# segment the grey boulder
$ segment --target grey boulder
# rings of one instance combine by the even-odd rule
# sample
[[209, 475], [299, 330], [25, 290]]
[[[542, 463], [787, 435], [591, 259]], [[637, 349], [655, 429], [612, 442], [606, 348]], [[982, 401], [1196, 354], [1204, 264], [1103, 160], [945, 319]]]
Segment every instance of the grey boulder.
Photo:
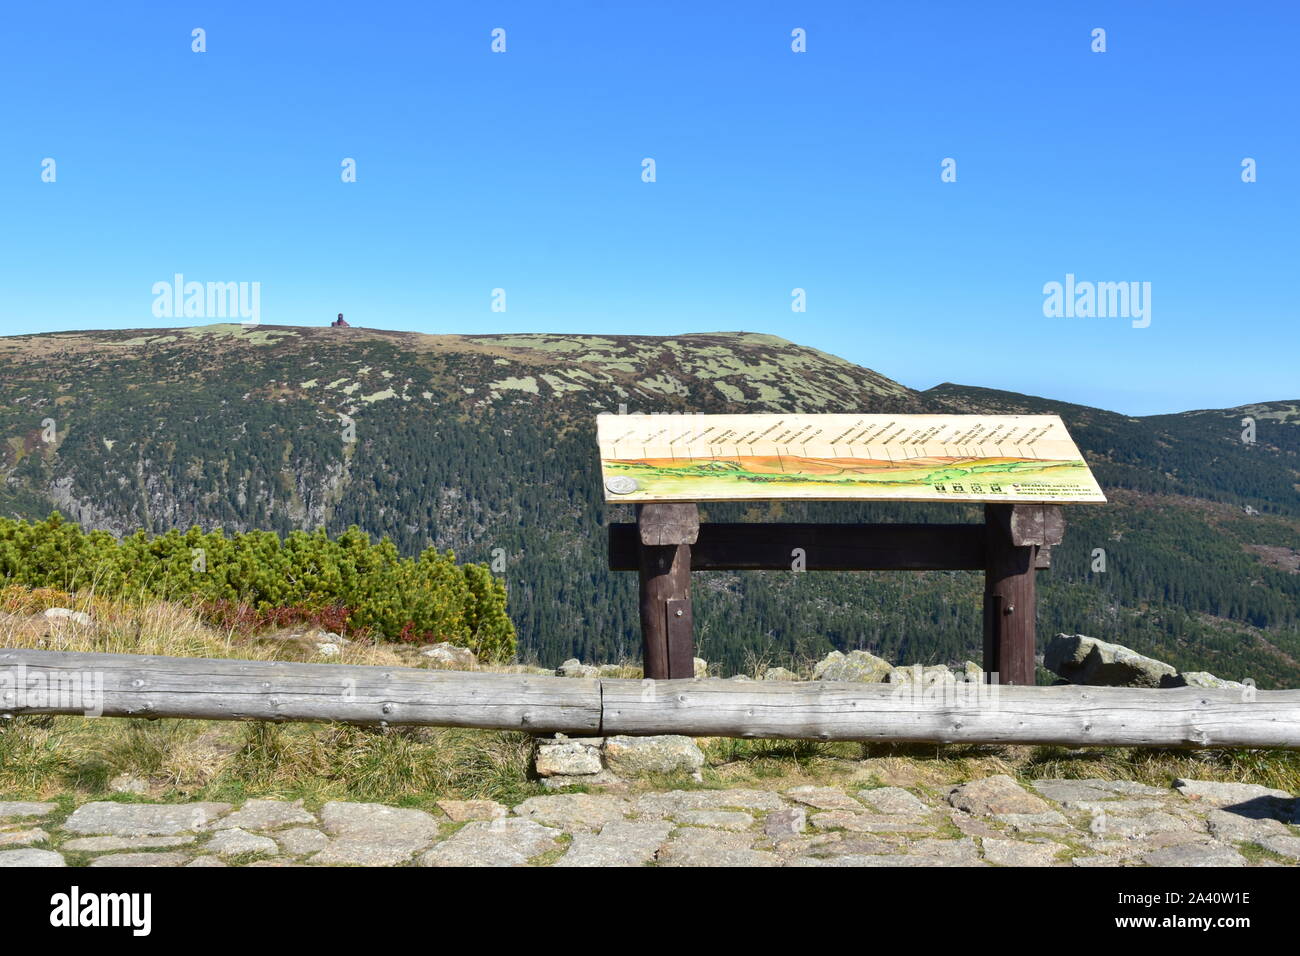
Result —
[[1100, 686], [1159, 687], [1176, 677], [1176, 669], [1170, 665], [1142, 655], [1126, 647], [1083, 635], [1059, 634], [1048, 643], [1045, 653], [1044, 666], [1073, 684]]

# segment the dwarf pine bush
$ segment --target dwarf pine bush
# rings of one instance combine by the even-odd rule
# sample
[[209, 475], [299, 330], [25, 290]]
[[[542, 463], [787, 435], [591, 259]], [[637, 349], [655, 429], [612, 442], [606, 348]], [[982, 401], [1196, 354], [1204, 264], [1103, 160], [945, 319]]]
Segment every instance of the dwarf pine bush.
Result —
[[118, 540], [105, 531], [85, 532], [56, 512], [44, 521], [30, 522], [0, 518], [0, 582], [67, 591], [91, 591], [104, 597], [147, 596], [205, 607], [247, 607], [260, 613], [260, 620], [277, 620], [276, 609], [332, 610], [352, 630], [394, 640], [447, 641], [471, 648], [485, 660], [507, 659], [516, 652], [516, 633], [506, 613], [506, 586], [482, 565], [456, 563], [454, 553], [428, 548], [416, 558], [403, 557], [387, 537], [375, 543], [355, 526], [332, 539], [322, 530], [292, 533], [283, 539], [271, 532], [256, 531], [226, 535], [221, 531], [172, 531], [149, 538], [142, 530]]

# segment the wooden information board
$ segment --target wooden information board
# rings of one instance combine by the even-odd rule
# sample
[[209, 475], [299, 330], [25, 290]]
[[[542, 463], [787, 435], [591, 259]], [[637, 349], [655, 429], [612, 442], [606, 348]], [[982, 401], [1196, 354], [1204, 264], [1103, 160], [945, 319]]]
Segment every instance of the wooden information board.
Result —
[[[690, 578], [693, 571], [740, 570], [983, 570], [985, 578], [983, 626], [985, 680], [1022, 685], [1035, 683], [1036, 570], [1050, 567], [1052, 548], [1062, 542], [1065, 526], [1061, 503], [1105, 502], [1105, 497], [1059, 417], [1052, 415], [953, 415], [779, 414], [741, 415], [599, 415], [597, 429], [605, 500], [636, 503], [636, 523], [609, 526], [609, 568], [639, 572], [645, 676], [652, 679], [690, 678], [694, 670]], [[698, 502], [771, 499], [983, 502], [984, 521], [978, 524], [701, 523]]]
[[1058, 415], [898, 415], [777, 413], [736, 415], [682, 414], [652, 415], [598, 415], [597, 430], [605, 496], [608, 501], [651, 502], [781, 499], [1081, 503], [1107, 500]]

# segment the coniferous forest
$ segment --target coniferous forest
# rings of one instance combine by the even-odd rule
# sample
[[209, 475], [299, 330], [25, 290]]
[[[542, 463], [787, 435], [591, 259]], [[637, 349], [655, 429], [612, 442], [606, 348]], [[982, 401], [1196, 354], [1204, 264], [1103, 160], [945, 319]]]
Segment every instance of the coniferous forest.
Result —
[[[84, 528], [122, 537], [134, 534], [322, 531], [336, 540], [350, 529], [390, 541], [394, 557], [416, 561], [431, 548], [488, 568], [503, 586], [521, 657], [551, 666], [572, 655], [591, 662], [640, 657], [635, 575], [607, 571], [605, 524], [631, 518], [631, 508], [603, 502], [593, 432], [598, 411], [1004, 412], [1061, 414], [1111, 501], [1106, 505], [1068, 506], [1065, 542], [1054, 550], [1052, 570], [1039, 573], [1039, 635], [1076, 631], [1123, 643], [1179, 666], [1276, 687], [1300, 682], [1300, 401], [1139, 418], [1034, 397], [950, 384], [919, 393], [841, 359], [768, 336], [728, 333], [671, 338], [568, 336], [429, 336], [356, 329], [224, 326], [159, 331], [70, 333], [3, 339], [0, 515], [43, 520], [55, 509]], [[953, 663], [980, 658], [980, 574], [971, 572], [710, 573], [695, 576], [698, 653], [730, 672], [821, 656], [831, 649], [866, 648], [895, 662]], [[704, 520], [978, 521], [974, 507], [822, 504], [704, 506]], [[1253, 421], [1255, 441], [1242, 440], [1244, 418]]]

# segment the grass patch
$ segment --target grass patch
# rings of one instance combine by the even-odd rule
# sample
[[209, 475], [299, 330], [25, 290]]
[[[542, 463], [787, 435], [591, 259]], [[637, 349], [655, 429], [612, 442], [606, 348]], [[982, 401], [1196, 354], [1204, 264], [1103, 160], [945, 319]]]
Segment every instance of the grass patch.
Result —
[[1277, 853], [1266, 848], [1259, 844], [1251, 842], [1238, 843], [1238, 851], [1245, 857], [1249, 864], [1272, 863], [1288, 866], [1294, 866], [1295, 862], [1293, 859]]
[[[249, 798], [301, 799], [313, 809], [330, 800], [368, 801], [426, 808], [441, 798], [489, 798], [512, 804], [542, 791], [527, 775], [532, 738], [518, 733], [436, 728], [364, 728], [325, 724], [183, 721], [92, 720], [80, 717], [20, 718], [5, 722], [0, 732], [0, 794], [6, 799], [57, 799], [71, 803], [103, 798], [122, 802], [204, 800], [240, 803]], [[108, 781], [123, 772], [149, 782], [148, 795], [112, 793]]]
[[791, 776], [808, 777], [814, 779], [830, 779], [851, 771], [851, 762], [860, 755], [860, 746], [852, 743], [799, 740], [760, 740], [721, 738], [712, 738], [703, 743], [707, 764], [704, 770], [705, 779], [715, 783], [721, 782], [734, 783], [745, 778], [756, 781]]
[[1031, 778], [1048, 778], [1133, 780], [1155, 786], [1168, 787], [1177, 778], [1197, 779], [1256, 784], [1295, 793], [1300, 792], [1300, 752], [1278, 750], [1183, 750], [1148, 748], [1101, 748], [1083, 751], [1060, 748], [1036, 748], [1031, 756], [1016, 767], [1020, 775]]
[[568, 850], [572, 844], [573, 838], [572, 834], [564, 833], [558, 838], [556, 846], [528, 860], [528, 866], [539, 867], [548, 866], [558, 861]]

